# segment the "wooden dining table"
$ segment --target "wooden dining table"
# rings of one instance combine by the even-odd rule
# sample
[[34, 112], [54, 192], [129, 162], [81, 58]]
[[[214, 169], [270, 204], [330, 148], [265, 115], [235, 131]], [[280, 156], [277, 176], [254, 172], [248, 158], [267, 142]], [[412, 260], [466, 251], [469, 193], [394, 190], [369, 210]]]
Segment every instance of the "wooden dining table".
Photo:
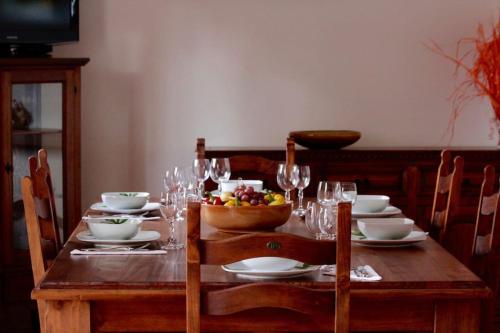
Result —
[[[185, 250], [173, 250], [161, 255], [146, 254], [142, 255], [70, 255], [72, 249], [93, 246], [77, 240], [76, 235], [87, 228], [81, 221], [41, 282], [32, 291], [32, 298], [46, 303], [45, 319], [48, 332], [138, 332], [146, 331], [179, 332], [185, 331]], [[424, 241], [405, 247], [368, 247], [352, 243], [352, 265], [369, 265], [383, 278], [379, 282], [351, 282], [350, 327], [353, 332], [423, 331], [445, 333], [470, 333], [479, 332], [480, 307], [483, 301], [491, 296], [491, 291], [482, 281], [432, 239], [428, 238]], [[231, 315], [231, 320], [221, 320], [215, 316], [202, 317], [202, 329], [209, 331], [254, 331], [255, 323], [266, 321], [270, 331], [307, 331], [332, 331], [334, 316], [294, 313], [287, 310], [269, 309], [259, 309]], [[218, 266], [203, 266], [202, 271], [202, 289], [215, 289], [239, 285], [254, 281], [241, 276], [227, 272]], [[302, 276], [276, 280], [282, 283], [291, 283], [312, 288], [335, 289], [335, 277], [322, 274], [319, 270]], [[311, 237], [300, 218], [293, 216], [278, 230]], [[161, 221], [144, 221], [143, 230], [158, 230], [161, 234], [160, 244], [168, 238], [168, 223]], [[220, 238], [228, 235], [202, 224], [202, 238]], [[279, 321], [285, 317], [292, 326], [282, 326]]]

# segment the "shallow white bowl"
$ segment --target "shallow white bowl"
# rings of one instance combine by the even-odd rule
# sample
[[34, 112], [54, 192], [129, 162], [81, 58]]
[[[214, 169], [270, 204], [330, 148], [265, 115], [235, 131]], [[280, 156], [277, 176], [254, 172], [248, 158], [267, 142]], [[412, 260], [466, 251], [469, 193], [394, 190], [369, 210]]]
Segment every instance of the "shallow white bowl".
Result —
[[[141, 228], [142, 220], [137, 218], [109, 217], [109, 219], [97, 218], [90, 218], [84, 219], [92, 235], [99, 239], [114, 240], [127, 240], [132, 238], [137, 235]], [[109, 221], [116, 220], [122, 219], [127, 221], [122, 223], [116, 224]]]
[[[238, 180], [228, 180], [226, 181], [222, 181], [221, 184], [222, 192], [234, 192], [235, 189], [238, 185], [240, 181]], [[256, 192], [261, 192], [263, 189], [263, 181], [259, 180], [244, 180], [242, 181], [245, 186], [252, 186]]]
[[253, 258], [240, 261], [244, 264], [244, 265], [250, 269], [266, 271], [282, 271], [289, 270], [295, 267], [298, 263], [298, 261], [290, 259], [278, 257], [260, 257], [256, 258]]
[[102, 202], [109, 207], [113, 209], [139, 209], [145, 206], [149, 199], [150, 194], [146, 192], [107, 192], [101, 194]]
[[406, 218], [369, 218], [365, 219], [358, 219], [357, 224], [359, 229], [367, 238], [371, 239], [386, 240], [397, 239], [401, 239], [409, 235], [413, 228], [414, 222], [413, 220]]
[[381, 212], [386, 209], [389, 203], [390, 199], [388, 196], [382, 195], [358, 195], [355, 203], [353, 207], [353, 212], [366, 213], [374, 213]]

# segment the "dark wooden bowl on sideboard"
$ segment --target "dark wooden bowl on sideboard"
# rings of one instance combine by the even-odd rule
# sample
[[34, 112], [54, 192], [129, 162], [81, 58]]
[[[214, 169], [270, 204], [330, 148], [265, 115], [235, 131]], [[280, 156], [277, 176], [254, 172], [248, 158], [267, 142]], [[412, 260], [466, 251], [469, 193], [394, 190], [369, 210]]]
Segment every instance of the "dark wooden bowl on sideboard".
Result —
[[357, 131], [347, 130], [311, 130], [309, 131], [293, 131], [289, 133], [289, 136], [294, 139], [296, 143], [307, 148], [314, 149], [339, 149], [345, 147], [354, 143], [360, 139], [361, 133]]

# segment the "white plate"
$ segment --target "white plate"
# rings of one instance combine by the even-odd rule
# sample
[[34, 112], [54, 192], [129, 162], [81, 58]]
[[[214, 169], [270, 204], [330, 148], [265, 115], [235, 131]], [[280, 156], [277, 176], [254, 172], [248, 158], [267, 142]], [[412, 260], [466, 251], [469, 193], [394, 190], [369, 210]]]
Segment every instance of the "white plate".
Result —
[[154, 202], [150, 202], [148, 203], [143, 207], [139, 209], [113, 209], [110, 207], [101, 202], [97, 203], [95, 203], [89, 208], [92, 210], [108, 213], [112, 213], [114, 214], [118, 213], [123, 214], [137, 214], [144, 213], [149, 211], [158, 210], [160, 207], [160, 203]]
[[368, 246], [381, 247], [395, 247], [408, 246], [413, 244], [419, 242], [423, 241], [427, 239], [427, 233], [420, 231], [412, 231], [409, 235], [401, 239], [393, 240], [382, 240], [365, 238], [361, 238], [358, 236], [352, 235], [352, 242], [355, 243]]
[[85, 242], [92, 243], [96, 245], [96, 247], [102, 246], [124, 245], [138, 245], [157, 240], [161, 237], [160, 233], [156, 231], [139, 231], [136, 236], [128, 240], [113, 240], [99, 239], [92, 235], [89, 230], [84, 230], [86, 231], [79, 232], [76, 236], [78, 240]]
[[304, 267], [300, 267], [300, 264], [293, 268], [288, 270], [264, 270], [250, 269], [240, 261], [230, 264], [226, 265], [222, 265], [222, 269], [228, 272], [235, 273], [244, 277], [257, 278], [269, 278], [292, 277], [298, 276], [312, 272], [320, 268], [320, 266], [312, 265], [307, 265]]
[[401, 209], [391, 205], [390, 204], [387, 208], [380, 212], [373, 213], [361, 212], [356, 212], [353, 207], [352, 214], [353, 218], [371, 217], [385, 217], [400, 214], [402, 213]]

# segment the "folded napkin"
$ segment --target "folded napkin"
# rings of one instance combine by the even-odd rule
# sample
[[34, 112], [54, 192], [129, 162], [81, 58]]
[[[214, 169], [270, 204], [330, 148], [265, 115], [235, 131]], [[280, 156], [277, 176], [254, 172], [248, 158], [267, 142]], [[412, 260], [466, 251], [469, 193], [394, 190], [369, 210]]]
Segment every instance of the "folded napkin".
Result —
[[[351, 281], [364, 282], [380, 281], [382, 278], [371, 266], [367, 265], [361, 265], [352, 269], [350, 273], [350, 277]], [[327, 275], [336, 276], [336, 266], [332, 265], [327, 267], [330, 269], [320, 270], [323, 274]]]
[[102, 250], [88, 251], [81, 250], [79, 249], [75, 249], [71, 251], [71, 255], [154, 255], [165, 254], [168, 252], [165, 250], [106, 250], [104, 247]]

